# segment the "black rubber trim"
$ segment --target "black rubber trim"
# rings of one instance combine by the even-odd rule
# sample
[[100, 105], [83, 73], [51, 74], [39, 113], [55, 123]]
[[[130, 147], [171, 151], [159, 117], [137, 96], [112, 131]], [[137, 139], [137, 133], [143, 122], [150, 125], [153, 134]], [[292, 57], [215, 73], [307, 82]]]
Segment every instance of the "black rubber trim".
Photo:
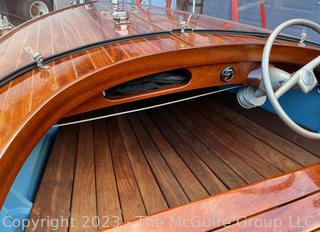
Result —
[[[47, 64], [54, 61], [67, 57], [71, 55], [77, 54], [86, 50], [95, 48], [119, 42], [122, 42], [137, 39], [146, 38], [164, 35], [170, 35], [172, 31], [162, 31], [164, 32], [159, 32], [143, 34], [128, 36], [126, 37], [116, 38], [109, 40], [101, 41], [89, 44], [79, 47], [73, 49], [67, 50], [66, 51], [43, 59], [43, 64]], [[37, 68], [36, 62], [33, 62], [29, 64], [24, 66], [5, 76], [0, 80], [0, 87], [15, 79], [17, 77], [23, 74], [36, 68]]]
[[[197, 33], [201, 33], [220, 34], [231, 34], [244, 35], [258, 37], [263, 37], [261, 38], [269, 37], [270, 35], [270, 33], [262, 32], [246, 32], [230, 30], [219, 30], [197, 29], [191, 30], [193, 29], [189, 29], [185, 31], [192, 31]], [[279, 35], [277, 38], [277, 40], [282, 40], [292, 42], [299, 42], [300, 40], [300, 38], [288, 35]], [[307, 45], [309, 45], [320, 48], [320, 44], [316, 42], [312, 41], [305, 41], [304, 43]]]
[[[174, 30], [158, 32], [150, 33], [135, 35], [107, 40], [89, 44], [77, 48], [71, 49], [44, 59], [43, 64], [47, 64], [65, 57], [79, 53], [84, 51], [102, 46], [105, 46], [110, 44], [132, 40], [137, 39], [146, 38], [164, 35], [170, 35], [173, 33], [181, 33], [181, 29], [174, 29]], [[245, 32], [229, 30], [224, 30], [202, 29], [187, 29], [186, 32], [202, 33], [219, 34], [229, 34], [246, 35], [258, 37], [267, 37], [271, 34], [260, 32]], [[18, 69], [12, 72], [0, 79], [0, 88], [6, 84], [21, 75], [36, 68], [37, 68], [36, 62], [33, 62]], [[299, 42], [299, 38], [288, 36], [278, 36], [277, 39], [294, 42]], [[307, 41], [305, 43], [316, 47], [320, 47], [319, 43]]]

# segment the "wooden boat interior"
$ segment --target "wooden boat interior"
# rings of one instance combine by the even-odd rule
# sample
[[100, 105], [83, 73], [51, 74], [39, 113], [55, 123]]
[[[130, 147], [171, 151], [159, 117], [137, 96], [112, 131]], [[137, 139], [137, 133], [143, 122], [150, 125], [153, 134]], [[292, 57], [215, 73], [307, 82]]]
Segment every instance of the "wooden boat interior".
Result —
[[[212, 231], [219, 230], [242, 231], [240, 222], [247, 223], [246, 231], [256, 229], [249, 220], [283, 218], [282, 231], [289, 229], [288, 215], [304, 219], [312, 217], [303, 228], [310, 231], [320, 227], [319, 215], [315, 216], [320, 204], [320, 142], [302, 136], [289, 129], [278, 116], [262, 108], [244, 109], [238, 104], [235, 92], [238, 88], [259, 87], [262, 80], [250, 74], [260, 68], [263, 49], [270, 34], [267, 30], [206, 16], [155, 7], [121, 3], [120, 8], [128, 11], [130, 16], [128, 24], [116, 24], [112, 14], [114, 6], [109, 2], [95, 1], [91, 3], [77, 5], [31, 20], [0, 38], [1, 65], [0, 74], [0, 179], [1, 184], [0, 205], [5, 206], [5, 201], [12, 185], [38, 143], [53, 127], [58, 128], [33, 202], [29, 220], [65, 218], [68, 223], [58, 226], [59, 231]], [[320, 47], [312, 41], [301, 46], [299, 39], [283, 36], [275, 40], [270, 59], [270, 66], [292, 73], [319, 56]], [[211, 221], [191, 227], [189, 219], [193, 217]], [[38, 228], [28, 227], [26, 231], [53, 231], [49, 224]], [[187, 219], [184, 225], [170, 224], [171, 217]], [[188, 27], [181, 27], [182, 20], [188, 20]], [[319, 81], [320, 75], [319, 69], [315, 69], [315, 76]]]
[[[292, 134], [276, 116], [263, 110], [257, 109], [247, 111], [240, 108], [232, 95], [222, 94], [146, 111], [64, 127], [59, 130], [46, 167], [32, 211], [31, 219], [44, 218], [71, 217], [75, 222], [71, 230], [85, 224], [87, 218], [82, 216], [106, 218], [97, 227], [89, 226], [85, 231], [94, 231], [132, 221], [187, 204], [199, 201], [218, 194], [293, 172], [318, 163], [320, 159], [320, 143], [301, 138], [302, 142]], [[255, 212], [256, 218], [275, 209], [269, 203]], [[281, 191], [282, 182], [273, 185], [269, 190], [273, 192]], [[102, 116], [107, 110], [89, 113]], [[294, 181], [294, 177], [286, 178], [285, 183]], [[218, 224], [209, 229], [217, 229], [222, 225]], [[289, 199], [285, 199], [283, 205], [290, 204]], [[249, 212], [241, 217], [252, 216]], [[128, 105], [124, 108], [130, 108], [135, 106]], [[79, 118], [85, 118], [90, 115], [84, 115]], [[121, 109], [110, 109], [118, 112]]]

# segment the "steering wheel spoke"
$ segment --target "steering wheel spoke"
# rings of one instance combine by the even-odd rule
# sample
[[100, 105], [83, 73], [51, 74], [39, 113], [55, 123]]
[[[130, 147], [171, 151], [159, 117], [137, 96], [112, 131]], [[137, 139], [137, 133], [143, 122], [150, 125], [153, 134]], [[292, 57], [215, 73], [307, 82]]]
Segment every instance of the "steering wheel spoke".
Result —
[[275, 93], [275, 97], [278, 99], [282, 96], [294, 86], [298, 83], [299, 79], [299, 75], [296, 73], [295, 73], [288, 79], [289, 80], [285, 82]]
[[311, 61], [302, 68], [303, 69], [308, 69], [306, 70], [312, 71], [317, 67], [320, 65], [320, 54], [319, 56]]
[[316, 77], [313, 72], [313, 71], [320, 63], [320, 56], [318, 56], [318, 57], [309, 62], [308, 64], [304, 66], [299, 70], [292, 75], [291, 76], [280, 88], [276, 90], [275, 95], [276, 98], [278, 99], [282, 96], [288, 91], [296, 85], [298, 86], [300, 90], [304, 93], [308, 93], [309, 92], [316, 86], [318, 82]]

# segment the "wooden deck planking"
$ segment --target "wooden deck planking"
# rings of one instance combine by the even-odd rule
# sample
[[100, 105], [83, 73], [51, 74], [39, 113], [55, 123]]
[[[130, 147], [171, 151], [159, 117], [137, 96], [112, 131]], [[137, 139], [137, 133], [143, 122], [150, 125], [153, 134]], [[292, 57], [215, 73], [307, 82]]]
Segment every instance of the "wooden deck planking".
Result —
[[133, 128], [140, 145], [144, 151], [144, 153], [162, 191], [169, 207], [173, 207], [190, 202], [188, 198], [164, 159], [156, 146], [148, 135], [147, 131], [146, 131], [136, 115], [129, 115], [128, 117]]
[[164, 136], [154, 124], [151, 120], [142, 113], [139, 113], [141, 123], [143, 124], [145, 128], [148, 132], [154, 143], [166, 161], [172, 172], [189, 199], [192, 201], [206, 197], [208, 194], [195, 176], [185, 163], [180, 157], [179, 155]]
[[[291, 130], [275, 115], [258, 108], [249, 110], [246, 110], [240, 107], [232, 95], [223, 95], [223, 101], [220, 97], [216, 99], [232, 109], [234, 112], [242, 118], [248, 118], [241, 121], [245, 122], [249, 119], [259, 126], [259, 130], [257, 130], [255, 126], [253, 130], [254, 131], [268, 131], [276, 135], [271, 137], [273, 139], [269, 139], [265, 142], [269, 143], [277, 149], [281, 149], [284, 154], [290, 155], [291, 159], [295, 160], [305, 166], [319, 161], [320, 151], [320, 145], [318, 141], [307, 139], [297, 134]], [[251, 127], [249, 125], [247, 129], [248, 131]]]
[[[20, 67], [24, 64], [26, 60], [19, 60], [21, 54], [26, 53], [25, 49], [26, 47], [30, 47], [34, 48], [38, 45], [37, 44], [33, 45], [33, 40], [31, 44], [25, 44], [25, 42], [30, 32], [35, 30], [38, 29], [38, 25], [34, 25], [34, 27], [29, 26], [25, 29], [24, 33], [21, 32], [14, 35], [8, 46], [4, 51], [3, 55], [1, 59], [1, 65], [2, 69], [1, 72], [5, 73], [9, 73]], [[23, 57], [26, 58], [28, 62], [32, 62], [32, 58], [31, 55]], [[19, 62], [19, 67], [18, 65]]]
[[223, 144], [214, 137], [210, 133], [206, 125], [200, 125], [199, 120], [195, 120], [185, 115], [181, 115], [179, 111], [177, 111], [172, 107], [170, 112], [172, 112], [178, 120], [179, 120], [188, 128], [204, 143], [214, 152], [226, 163], [241, 177], [248, 183], [256, 182], [263, 179], [262, 175], [260, 174], [248, 164], [239, 157], [231, 150], [229, 149], [228, 145]]
[[[276, 134], [252, 120], [237, 112], [231, 109], [231, 104], [224, 105], [216, 99], [205, 99], [203, 102], [208, 105], [208, 107], [215, 111], [218, 114], [249, 133], [263, 141], [266, 144], [276, 150], [277, 150], [298, 164], [302, 166], [308, 166], [320, 161], [319, 158], [313, 154], [301, 148], [297, 145], [291, 142], [285, 138], [280, 136]], [[278, 121], [277, 123], [283, 123]]]
[[[54, 62], [50, 65], [49, 63], [50, 69], [46, 70], [47, 71], [35, 70], [32, 72], [33, 76], [32, 85], [32, 100], [30, 109], [35, 108], [36, 105], [51, 94], [54, 91], [58, 88], [58, 84], [57, 77], [59, 73], [58, 70], [62, 67], [57, 65], [60, 62]], [[37, 50], [46, 51], [48, 55], [53, 55], [56, 49], [60, 49], [54, 46], [53, 39], [55, 39], [56, 33], [53, 33], [54, 28], [53, 27], [51, 19], [46, 20], [40, 23], [39, 41], [46, 41], [46, 43], [39, 43]], [[67, 77], [72, 77], [71, 72]], [[66, 65], [63, 64], [63, 68], [66, 68]], [[57, 31], [58, 37], [59, 35]]]
[[235, 139], [227, 132], [223, 129], [219, 128], [216, 124], [211, 122], [200, 114], [198, 112], [204, 111], [200, 107], [196, 107], [197, 111], [193, 110], [189, 110], [193, 105], [188, 105], [180, 108], [180, 113], [185, 112], [190, 115], [189, 118], [198, 118], [200, 123], [198, 125], [205, 129], [206, 128], [211, 136], [219, 141], [227, 147], [237, 155], [241, 159], [263, 176], [267, 178], [277, 175], [281, 174], [281, 171], [279, 170], [260, 156], [258, 153], [253, 152], [245, 146]]
[[95, 171], [95, 158], [93, 129], [93, 125], [90, 121], [89, 123], [84, 123], [79, 126], [79, 137], [75, 171], [74, 176], [74, 181], [72, 198], [71, 209], [71, 216], [74, 221], [73, 225], [70, 229], [70, 232], [92, 231], [96, 231], [97, 227], [97, 222], [98, 221], [94, 220], [97, 214], [96, 201], [96, 194]]
[[[68, 171], [68, 179], [74, 184], [65, 193], [59, 202], [56, 198], [51, 205], [42, 203], [52, 196], [46, 192], [60, 191], [58, 184], [48, 185], [46, 179], [55, 178], [44, 174], [32, 213], [31, 218], [46, 216], [51, 213], [55, 216], [60, 205], [66, 203], [62, 208], [67, 212], [72, 219], [83, 225], [83, 217], [93, 218], [94, 223], [89, 230], [103, 229], [150, 215], [213, 195], [267, 178], [254, 168], [251, 162], [255, 159], [245, 159], [239, 156], [225, 144], [220, 142], [221, 136], [228, 138], [230, 142], [239, 148], [253, 149], [250, 144], [256, 143], [275, 155], [274, 163], [270, 158], [269, 163], [272, 168], [267, 176], [275, 176], [279, 174], [272, 171], [278, 167], [281, 173], [294, 171], [302, 166], [289, 158], [286, 154], [277, 151], [265, 141], [252, 134], [235, 121], [229, 120], [227, 116], [242, 116], [234, 112], [216, 100], [209, 97], [202, 99], [149, 111], [111, 118], [60, 129], [55, 147], [67, 148], [68, 144], [62, 145], [66, 133], [66, 143], [75, 144], [72, 156], [75, 169], [74, 176], [70, 177], [72, 169], [68, 166], [59, 166], [54, 160], [62, 160], [61, 156], [66, 154], [53, 149], [48, 166], [50, 175], [59, 176]], [[219, 124], [224, 133], [219, 134], [220, 139], [209, 131], [220, 130], [218, 126], [213, 127], [214, 122]], [[70, 231], [88, 231], [88, 228], [74, 227]], [[49, 208], [42, 214], [36, 213], [45, 206]], [[202, 115], [196, 105], [200, 105], [207, 116]], [[240, 137], [230, 133], [236, 127]], [[286, 185], [292, 185], [292, 177], [285, 181]], [[256, 124], [249, 119], [244, 120], [249, 125]], [[247, 154], [247, 156], [255, 156], [258, 150]], [[281, 170], [280, 163], [289, 164]], [[270, 131], [269, 137], [279, 137]], [[307, 153], [302, 154], [307, 157], [313, 154]], [[101, 110], [96, 115], [104, 114]], [[194, 120], [195, 116], [202, 120]], [[79, 136], [77, 131], [80, 126]], [[250, 215], [255, 214], [250, 211]], [[266, 159], [263, 164], [267, 163]]]
[[192, 145], [191, 147], [193, 150], [199, 157], [211, 170], [213, 172], [218, 176], [219, 176], [222, 181], [227, 187], [231, 189], [237, 187], [242, 186], [247, 183], [222, 160], [224, 159], [220, 159], [218, 155], [208, 147], [198, 138], [189, 130], [175, 118], [165, 110], [160, 109], [159, 111], [151, 112], [152, 118], [156, 117], [156, 120], [162, 120], [158, 119], [160, 115], [179, 135], [183, 139], [185, 143], [189, 143], [189, 141], [192, 141]]
[[145, 208], [135, 176], [133, 172], [123, 140], [121, 136], [117, 122], [115, 118], [112, 118], [108, 121], [107, 126], [110, 140], [110, 144], [114, 167], [117, 183], [119, 193], [120, 203], [122, 208], [123, 216], [123, 220], [126, 221], [137, 219], [137, 216], [145, 216], [146, 214]]
[[[193, 173], [193, 174], [199, 181], [209, 194], [211, 195], [227, 190], [227, 187], [223, 183], [208, 167], [202, 160], [198, 158], [196, 153], [190, 148], [188, 143], [184, 141], [180, 138], [179, 134], [172, 129], [162, 118], [157, 117], [152, 119], [153, 121], [166, 137], [167, 139], [179, 154], [180, 156], [188, 166]], [[142, 120], [145, 121], [147, 116], [143, 113], [140, 114], [143, 114]]]
[[[100, 229], [111, 226], [116, 226], [118, 223], [123, 221], [122, 217], [122, 213], [117, 186], [111, 152], [110, 147], [110, 141], [107, 130], [106, 122], [104, 120], [94, 121], [94, 139], [95, 161], [95, 165], [96, 185], [97, 197], [99, 204], [97, 204], [97, 215], [101, 220], [98, 226], [99, 230]], [[105, 218], [105, 217], [109, 215], [109, 218]], [[111, 215], [115, 217], [111, 217]]]
[[[32, 210], [30, 219], [37, 220], [43, 218], [52, 218], [54, 219], [63, 217], [63, 218], [67, 219], [71, 216], [70, 211], [74, 178], [74, 174], [76, 159], [78, 139], [77, 135], [78, 133], [78, 126], [72, 126], [70, 127], [62, 128], [58, 131], [57, 138], [52, 149], [46, 168], [44, 172]], [[47, 225], [37, 228], [37, 231], [42, 232], [50, 232], [51, 228]], [[68, 232], [68, 225], [65, 224], [59, 228], [61, 232]], [[32, 231], [32, 228], [28, 228], [27, 232]]]
[[132, 168], [138, 184], [146, 210], [149, 215], [162, 211], [168, 208], [167, 204], [159, 186], [147, 161], [132, 128], [126, 116], [119, 116], [118, 119], [118, 124], [121, 131], [122, 136], [131, 164]]
[[[1, 119], [5, 121], [9, 120], [9, 118], [15, 119], [27, 114], [31, 110], [32, 95], [33, 85], [32, 87], [34, 71], [29, 74], [26, 74], [21, 76], [20, 80], [15, 80], [9, 84], [9, 88], [6, 94], [3, 110], [0, 114]], [[29, 54], [22, 48], [29, 47], [30, 42], [38, 41], [40, 28], [38, 26], [31, 28], [29, 27], [23, 40], [19, 44], [18, 40], [13, 42], [14, 50], [17, 54], [14, 54], [17, 56], [16, 63], [10, 62], [13, 67], [18, 67], [22, 65], [24, 61], [22, 60], [30, 58], [30, 54]], [[10, 88], [13, 86], [18, 86], [29, 94], [21, 96], [16, 88]], [[0, 130], [9, 130], [8, 126], [5, 122]], [[2, 64], [4, 68], [10, 68], [10, 66], [4, 62], [0, 64]], [[35, 50], [38, 48], [30, 46], [31, 49]], [[13, 104], [17, 100], [18, 104]], [[10, 108], [14, 111], [9, 110]], [[12, 103], [14, 106], [11, 106]]]
[[[87, 28], [81, 31], [74, 19], [68, 18], [70, 17], [60, 19], [61, 30], [62, 30], [65, 37], [67, 41], [67, 50], [77, 46], [83, 46], [89, 43], [92, 39], [92, 37], [96, 40], [99, 41], [100, 38], [97, 38], [97, 36], [92, 36], [97, 34], [89, 30], [89, 25], [78, 15], [78, 21], [80, 21], [82, 26], [81, 28]], [[86, 72], [90, 72], [97, 68], [96, 67], [93, 60], [88, 52], [82, 52], [71, 56], [74, 64], [75, 69], [77, 72], [77, 76], [82, 76]], [[83, 31], [89, 32], [83, 35]]]
[[243, 146], [248, 148], [274, 166], [278, 169], [284, 172], [288, 172], [302, 167], [302, 166], [293, 161], [286, 156], [281, 153], [277, 150], [271, 147], [261, 140], [252, 135], [248, 133], [242, 128], [237, 127], [233, 124], [233, 120], [228, 121], [215, 112], [210, 110], [211, 105], [214, 105], [209, 103], [204, 106], [209, 110], [203, 111], [197, 106], [203, 106], [204, 102], [200, 100], [192, 104], [198, 112], [210, 121], [221, 129], [225, 130], [228, 134], [241, 143]]

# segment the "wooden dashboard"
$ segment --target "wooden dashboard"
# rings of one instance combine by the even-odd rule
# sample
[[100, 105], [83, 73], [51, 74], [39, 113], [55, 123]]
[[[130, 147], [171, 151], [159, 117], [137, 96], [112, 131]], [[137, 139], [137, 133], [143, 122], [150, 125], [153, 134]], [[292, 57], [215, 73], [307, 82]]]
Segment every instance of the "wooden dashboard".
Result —
[[[179, 85], [158, 90], [153, 90], [122, 97], [118, 99], [109, 99], [103, 96], [101, 93], [89, 99], [70, 112], [68, 116], [74, 115], [106, 107], [124, 104], [125, 103], [151, 98], [169, 94], [176, 93], [193, 90], [204, 88], [234, 84], [239, 84], [246, 83], [249, 72], [260, 65], [256, 62], [240, 62], [238, 63], [228, 63], [222, 64], [206, 65], [195, 67], [185, 68], [184, 70], [190, 72], [190, 79], [187, 83]], [[221, 75], [224, 69], [229, 68], [234, 70], [234, 75], [231, 80], [226, 81], [221, 78]]]

